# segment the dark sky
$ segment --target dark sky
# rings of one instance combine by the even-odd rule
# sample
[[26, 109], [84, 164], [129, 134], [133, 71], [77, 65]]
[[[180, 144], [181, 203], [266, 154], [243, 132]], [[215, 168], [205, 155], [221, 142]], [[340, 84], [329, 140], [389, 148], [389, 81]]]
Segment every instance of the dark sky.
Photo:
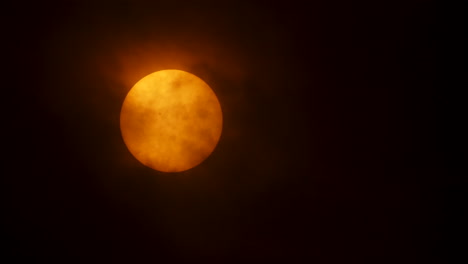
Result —
[[[32, 263], [268, 263], [275, 260], [283, 263], [423, 263], [440, 245], [440, 179], [444, 173], [441, 153], [437, 148], [437, 125], [435, 79], [434, 1], [390, 1], [317, 1], [305, 4], [291, 1], [276, 4], [265, 1], [202, 2], [195, 4], [172, 1], [66, 1], [7, 6], [2, 12], [4, 66], [8, 67], [4, 89], [13, 95], [4, 98], [4, 115], [11, 125], [4, 127], [8, 173], [2, 175], [6, 193], [4, 236], [8, 243], [5, 256]], [[154, 71], [173, 68], [189, 71], [206, 81], [218, 95], [224, 115], [223, 133], [216, 149], [202, 165], [182, 173], [160, 173], [143, 166], [129, 153], [121, 138], [119, 126], [120, 108], [127, 92], [136, 81]]]

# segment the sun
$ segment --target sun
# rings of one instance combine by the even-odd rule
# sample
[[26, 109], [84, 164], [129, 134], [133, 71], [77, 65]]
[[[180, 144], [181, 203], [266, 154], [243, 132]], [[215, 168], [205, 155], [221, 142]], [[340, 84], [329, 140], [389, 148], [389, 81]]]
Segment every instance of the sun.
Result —
[[135, 84], [128, 93], [122, 105], [120, 116], [120, 127], [123, 139], [130, 153], [139, 161], [146, 166], [161, 172], [181, 172], [192, 168], [200, 164], [213, 152], [221, 136], [223, 121], [221, 107], [217, 97], [211, 88], [200, 78], [190, 73], [184, 71], [171, 69], [154, 72], [144, 77]]

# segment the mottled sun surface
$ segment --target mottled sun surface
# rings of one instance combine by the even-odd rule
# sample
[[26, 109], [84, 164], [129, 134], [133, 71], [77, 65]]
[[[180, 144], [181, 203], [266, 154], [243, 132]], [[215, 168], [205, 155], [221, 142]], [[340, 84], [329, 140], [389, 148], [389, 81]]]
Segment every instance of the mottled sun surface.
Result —
[[187, 170], [200, 164], [212, 153], [218, 142], [222, 129], [222, 111], [218, 100], [214, 92], [205, 82], [193, 74], [179, 70], [163, 70], [149, 74], [136, 83], [126, 96], [121, 110], [120, 121], [120, 126], [124, 142], [133, 156], [143, 164], [153, 169], [164, 172], [178, 172]]

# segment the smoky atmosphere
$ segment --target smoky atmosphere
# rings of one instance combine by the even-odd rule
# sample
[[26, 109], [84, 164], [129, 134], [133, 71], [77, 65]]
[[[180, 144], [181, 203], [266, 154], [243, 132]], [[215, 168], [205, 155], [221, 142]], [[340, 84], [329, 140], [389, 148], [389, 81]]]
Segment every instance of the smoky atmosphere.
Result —
[[[32, 5], [8, 3], [2, 10], [2, 48], [6, 68], [3, 105], [5, 157], [3, 225], [5, 263], [422, 263], [440, 258], [443, 182], [445, 171], [442, 153], [437, 147], [437, 120], [435, 84], [435, 1], [314, 1], [40, 1]], [[198, 77], [210, 99], [196, 109], [213, 119], [192, 119], [180, 136], [190, 136], [191, 144], [205, 151], [190, 159], [195, 161], [184, 171], [163, 172], [144, 165], [130, 151], [123, 138], [120, 121], [124, 101], [131, 88], [146, 75], [163, 70], [181, 70]], [[131, 131], [132, 140], [145, 145], [139, 133]], [[166, 128], [165, 122], [153, 126], [155, 132]], [[202, 143], [192, 136], [197, 133], [206, 137]], [[140, 125], [129, 116], [128, 123]], [[149, 106], [153, 102], [141, 95]], [[188, 117], [191, 110], [181, 110]]]

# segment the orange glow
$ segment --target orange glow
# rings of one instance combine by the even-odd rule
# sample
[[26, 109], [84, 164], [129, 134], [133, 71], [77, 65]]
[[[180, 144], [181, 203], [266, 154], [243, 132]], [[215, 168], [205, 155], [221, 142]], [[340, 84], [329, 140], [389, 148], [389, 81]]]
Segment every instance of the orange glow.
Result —
[[212, 152], [216, 146], [220, 137], [222, 129], [222, 113], [218, 99], [210, 87], [202, 80], [196, 76], [187, 72], [179, 70], [163, 70], [149, 74], [136, 83], [128, 93], [123, 104], [120, 117], [120, 126], [124, 142], [133, 156], [143, 164], [153, 169], [164, 172], [178, 172], [187, 170], [196, 166], [205, 160]]

